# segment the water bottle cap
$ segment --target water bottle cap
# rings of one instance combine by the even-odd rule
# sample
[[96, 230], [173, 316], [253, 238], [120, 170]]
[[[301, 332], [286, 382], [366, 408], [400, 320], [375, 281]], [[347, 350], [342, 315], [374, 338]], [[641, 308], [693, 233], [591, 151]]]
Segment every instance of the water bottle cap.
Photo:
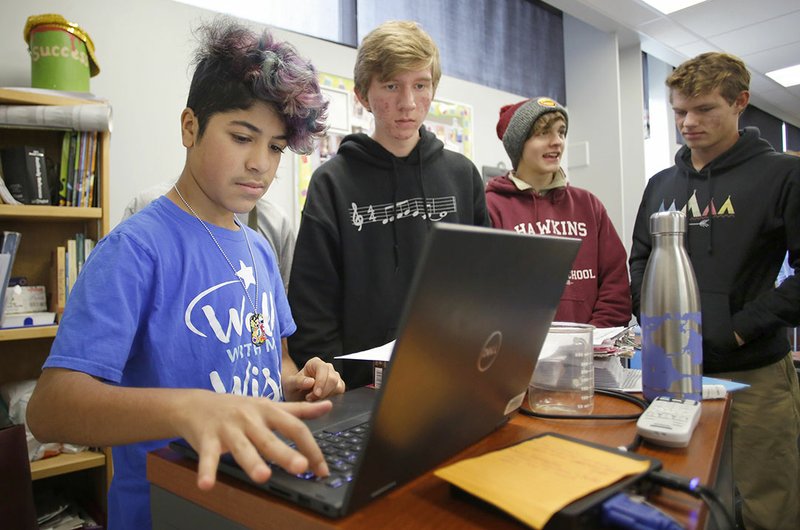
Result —
[[650, 234], [677, 233], [686, 233], [686, 215], [679, 211], [664, 211], [652, 214], [650, 218]]

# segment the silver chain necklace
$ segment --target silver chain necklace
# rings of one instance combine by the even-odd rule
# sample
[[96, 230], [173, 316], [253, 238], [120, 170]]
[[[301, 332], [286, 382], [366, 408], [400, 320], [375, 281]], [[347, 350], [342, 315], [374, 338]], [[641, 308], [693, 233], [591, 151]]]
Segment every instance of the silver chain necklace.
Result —
[[[173, 188], [183, 203], [201, 224], [209, 235], [231, 268], [235, 276], [244, 290], [245, 294], [253, 309], [253, 313], [249, 320], [251, 333], [251, 340], [254, 345], [259, 346], [266, 342], [266, 332], [264, 326], [264, 317], [258, 310], [249, 293], [244, 279], [238, 276], [236, 269], [210, 229], [189, 204], [182, 195], [175, 184]], [[234, 216], [234, 222], [241, 230], [244, 236], [249, 253], [253, 264], [256, 296], [258, 296], [259, 291], [258, 284], [258, 275], [256, 263], [252, 249], [246, 231]]]

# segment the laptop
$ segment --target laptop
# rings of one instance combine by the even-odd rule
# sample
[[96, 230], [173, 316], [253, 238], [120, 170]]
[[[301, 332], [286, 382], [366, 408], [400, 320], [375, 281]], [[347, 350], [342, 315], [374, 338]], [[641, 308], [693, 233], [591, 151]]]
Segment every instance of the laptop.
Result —
[[[408, 294], [392, 356], [379, 390], [366, 386], [333, 398], [334, 408], [323, 417], [306, 421], [328, 460], [331, 477], [319, 478], [309, 474], [293, 475], [274, 465], [274, 475], [264, 484], [253, 483], [228, 454], [221, 460], [219, 470], [299, 505], [331, 517], [342, 517], [381, 495], [426, 472], [476, 442], [504, 424], [521, 405], [540, 350], [554, 316], [580, 241], [575, 239], [520, 234], [510, 231], [443, 223], [432, 226]], [[197, 455], [184, 441], [172, 442], [174, 450], [195, 459]]]

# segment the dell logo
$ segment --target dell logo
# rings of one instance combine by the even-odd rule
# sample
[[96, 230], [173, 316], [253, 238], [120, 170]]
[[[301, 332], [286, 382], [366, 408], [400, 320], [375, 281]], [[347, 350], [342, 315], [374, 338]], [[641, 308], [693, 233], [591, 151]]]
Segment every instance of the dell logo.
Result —
[[479, 354], [477, 362], [477, 367], [480, 372], [484, 372], [490, 368], [499, 354], [502, 343], [502, 333], [499, 331], [494, 331], [489, 336], [483, 345]]

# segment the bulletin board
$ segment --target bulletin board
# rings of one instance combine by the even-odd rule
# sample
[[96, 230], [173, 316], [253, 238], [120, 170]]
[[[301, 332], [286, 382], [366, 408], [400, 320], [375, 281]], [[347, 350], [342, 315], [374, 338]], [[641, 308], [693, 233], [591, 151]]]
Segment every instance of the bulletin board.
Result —
[[[297, 203], [299, 207], [297, 211], [301, 212], [304, 205], [311, 176], [316, 168], [336, 154], [341, 140], [348, 134], [362, 132], [369, 135], [374, 131], [374, 117], [358, 101], [354, 94], [354, 80], [325, 73], [319, 73], [319, 80], [324, 97], [329, 101], [329, 117], [327, 134], [321, 138], [313, 152], [308, 155], [297, 155], [295, 162], [295, 174]], [[424, 125], [444, 143], [445, 148], [462, 154], [471, 160], [473, 155], [473, 119], [471, 106], [446, 100], [434, 99]]]

